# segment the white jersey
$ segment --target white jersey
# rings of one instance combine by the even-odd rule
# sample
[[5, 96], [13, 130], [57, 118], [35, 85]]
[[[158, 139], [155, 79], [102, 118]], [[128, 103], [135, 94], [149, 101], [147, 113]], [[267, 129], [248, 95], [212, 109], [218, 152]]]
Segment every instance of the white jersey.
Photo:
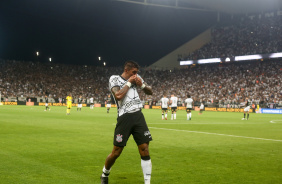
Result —
[[161, 104], [162, 108], [168, 108], [169, 99], [165, 97], [164, 96], [161, 100]]
[[[120, 116], [126, 113], [130, 113], [135, 112], [139, 110], [143, 107], [142, 103], [139, 97], [139, 95], [137, 91], [137, 86], [134, 84], [132, 84], [126, 95], [125, 94], [124, 98], [119, 101], [118, 101], [114, 98], [115, 101], [117, 105], [118, 111], [118, 116]], [[109, 80], [109, 90], [112, 91], [110, 90], [114, 87], [120, 87], [121, 90], [126, 84], [128, 82], [122, 76], [118, 75], [112, 75]], [[137, 74], [137, 75], [142, 81], [143, 84], [144, 80]]]
[[94, 100], [92, 96], [90, 99], [90, 103], [94, 103]]
[[186, 104], [186, 108], [192, 108], [193, 106], [193, 99], [191, 98], [187, 98], [185, 101]]
[[204, 109], [204, 105], [205, 104], [201, 103], [200, 108], [202, 111]]
[[177, 97], [171, 97], [170, 101], [171, 99], [171, 107], [177, 107], [177, 103], [178, 99]]

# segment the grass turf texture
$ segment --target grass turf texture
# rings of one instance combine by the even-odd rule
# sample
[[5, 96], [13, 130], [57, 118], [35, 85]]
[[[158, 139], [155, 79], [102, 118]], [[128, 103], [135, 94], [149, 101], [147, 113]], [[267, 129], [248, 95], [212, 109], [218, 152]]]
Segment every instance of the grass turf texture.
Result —
[[[144, 114], [154, 140], [150, 144], [150, 153], [153, 167], [151, 184], [180, 184], [191, 183], [204, 184], [219, 183], [230, 184], [234, 183], [279, 184], [282, 180], [282, 115], [258, 114], [250, 113], [250, 120], [241, 120], [243, 113], [225, 112], [205, 112], [201, 115], [193, 111], [191, 121], [187, 121], [185, 111], [177, 111], [177, 120], [161, 120], [161, 110], [143, 110]], [[51, 111], [44, 111], [45, 107], [11, 106], [0, 106], [0, 184], [7, 184], [93, 184], [100, 183], [99, 177], [102, 171], [106, 157], [112, 149], [113, 136], [116, 120], [116, 109], [112, 108], [108, 115], [105, 108], [96, 108], [92, 110], [84, 107], [81, 112], [77, 112], [76, 108], [72, 108], [71, 115], [66, 116], [66, 107], [51, 107]], [[138, 150], [131, 136], [122, 154], [113, 167], [109, 180], [110, 184], [124, 184], [143, 183], [143, 177]], [[167, 118], [170, 119], [170, 112]]]

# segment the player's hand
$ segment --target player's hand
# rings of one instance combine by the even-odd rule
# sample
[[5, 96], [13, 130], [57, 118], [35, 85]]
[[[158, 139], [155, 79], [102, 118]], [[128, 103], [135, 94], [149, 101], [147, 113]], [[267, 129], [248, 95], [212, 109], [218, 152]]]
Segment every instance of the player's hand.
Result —
[[140, 78], [136, 76], [135, 81], [138, 87], [139, 85], [139, 87], [142, 86], [143, 83], [142, 82], [141, 78]]
[[136, 82], [136, 79], [137, 75], [133, 75], [128, 79], [128, 83], [129, 82], [133, 84], [137, 83]]

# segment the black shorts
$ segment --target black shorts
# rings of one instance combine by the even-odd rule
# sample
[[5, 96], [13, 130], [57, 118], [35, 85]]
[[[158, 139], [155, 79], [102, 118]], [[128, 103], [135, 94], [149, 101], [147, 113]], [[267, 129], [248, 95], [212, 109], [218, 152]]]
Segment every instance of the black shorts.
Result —
[[131, 134], [132, 134], [135, 141], [137, 145], [140, 145], [147, 142], [152, 141], [152, 137], [149, 130], [147, 125], [143, 114], [140, 110], [136, 112], [132, 113], [127, 113], [117, 118], [117, 124], [115, 130], [114, 136], [114, 140], [113, 142], [115, 146], [117, 146], [121, 147], [126, 146], [126, 144]]
[[162, 111], [167, 111], [169, 109], [165, 108], [162, 108]]
[[192, 108], [186, 108], [186, 112], [191, 112]]
[[171, 111], [176, 111], [177, 109], [177, 107], [171, 107]]

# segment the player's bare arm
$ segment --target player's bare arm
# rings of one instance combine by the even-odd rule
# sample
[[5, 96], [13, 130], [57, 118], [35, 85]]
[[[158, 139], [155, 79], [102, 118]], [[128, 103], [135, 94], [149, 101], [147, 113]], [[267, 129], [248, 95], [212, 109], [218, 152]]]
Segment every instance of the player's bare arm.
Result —
[[145, 93], [145, 94], [150, 95], [152, 95], [153, 94], [151, 86], [150, 86], [146, 83], [144, 82], [143, 84], [142, 81], [139, 77], [136, 77], [135, 81], [137, 86], [141, 87]]
[[152, 87], [148, 85], [148, 84], [144, 82], [143, 84], [145, 84], [145, 88], [144, 86], [143, 91], [146, 93], [144, 94], [151, 95], [153, 94]]

